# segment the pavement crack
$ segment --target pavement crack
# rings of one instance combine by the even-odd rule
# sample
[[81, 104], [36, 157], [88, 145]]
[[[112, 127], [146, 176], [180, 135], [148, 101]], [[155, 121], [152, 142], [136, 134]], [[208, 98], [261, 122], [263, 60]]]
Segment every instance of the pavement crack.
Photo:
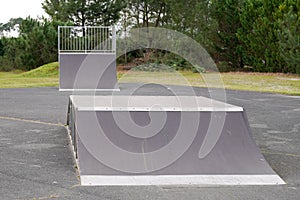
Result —
[[64, 125], [60, 123], [43, 122], [42, 121], [34, 120], [30, 120], [21, 118], [9, 117], [4, 116], [0, 116], [0, 119], [14, 121], [18, 121], [28, 123], [40, 124], [44, 125], [55, 126], [64, 127]]
[[293, 157], [300, 157], [300, 154], [285, 153], [276, 152], [272, 152], [263, 150], [260, 151], [264, 154], [277, 155], [283, 155]]

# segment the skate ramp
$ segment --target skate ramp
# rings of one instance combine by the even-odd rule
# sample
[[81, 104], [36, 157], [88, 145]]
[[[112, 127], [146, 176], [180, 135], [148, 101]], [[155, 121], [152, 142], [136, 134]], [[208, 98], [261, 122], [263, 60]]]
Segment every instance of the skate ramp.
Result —
[[276, 174], [266, 161], [255, 143], [251, 132], [246, 113], [243, 108], [209, 99], [204, 97], [167, 96], [70, 96], [68, 119], [68, 125], [77, 161], [82, 185], [269, 185], [284, 184], [283, 180]]

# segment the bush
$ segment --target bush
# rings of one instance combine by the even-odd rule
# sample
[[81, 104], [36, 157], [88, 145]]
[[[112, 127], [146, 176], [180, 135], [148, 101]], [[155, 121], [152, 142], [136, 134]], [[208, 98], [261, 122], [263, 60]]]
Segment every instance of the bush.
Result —
[[0, 71], [5, 71], [5, 72], [14, 70], [14, 67], [11, 66], [10, 63], [6, 62], [8, 61], [2, 57], [0, 57]]

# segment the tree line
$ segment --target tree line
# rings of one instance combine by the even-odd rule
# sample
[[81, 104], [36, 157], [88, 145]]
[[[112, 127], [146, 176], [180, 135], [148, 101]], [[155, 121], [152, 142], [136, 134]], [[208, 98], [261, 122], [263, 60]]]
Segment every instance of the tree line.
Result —
[[[57, 25], [106, 25], [119, 24], [122, 28], [161, 27], [172, 29], [185, 34], [197, 41], [207, 50], [216, 62], [221, 71], [247, 70], [248, 71], [267, 72], [300, 73], [300, 0], [192, 0], [84, 0], [45, 0], [42, 5], [44, 10], [52, 19], [33, 19], [29, 17], [25, 19], [11, 19], [7, 24], [0, 24], [0, 69], [5, 70], [17, 69], [28, 70], [35, 68], [43, 64], [57, 60]], [[165, 52], [155, 52], [154, 59], [160, 58], [161, 62], [185, 68], [188, 64], [178, 56]], [[6, 37], [4, 33], [17, 28], [19, 32], [19, 37]], [[128, 52], [129, 59], [142, 55], [138, 52]]]

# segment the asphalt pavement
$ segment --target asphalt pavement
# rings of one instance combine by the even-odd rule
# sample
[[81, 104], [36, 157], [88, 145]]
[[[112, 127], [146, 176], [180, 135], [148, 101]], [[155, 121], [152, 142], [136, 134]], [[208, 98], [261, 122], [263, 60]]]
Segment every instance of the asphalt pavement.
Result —
[[[226, 90], [227, 103], [245, 107], [255, 140], [269, 164], [288, 184], [277, 186], [226, 186], [204, 187], [191, 186], [179, 187], [162, 186], [132, 187], [80, 187], [76, 171], [76, 167], [65, 127], [69, 92], [59, 92], [57, 88], [30, 88], [28, 89], [0, 89], [0, 199], [128, 199], [201, 199], [205, 200], [216, 199], [225, 200], [246, 199], [287, 200], [300, 199], [300, 97], [266, 93]], [[169, 89], [156, 85], [147, 85], [134, 92], [138, 95], [172, 95], [172, 85]], [[122, 83], [120, 95], [128, 94], [133, 85]], [[207, 90], [195, 87], [196, 95], [210, 96]], [[179, 95], [188, 95], [184, 87], [176, 87]]]

